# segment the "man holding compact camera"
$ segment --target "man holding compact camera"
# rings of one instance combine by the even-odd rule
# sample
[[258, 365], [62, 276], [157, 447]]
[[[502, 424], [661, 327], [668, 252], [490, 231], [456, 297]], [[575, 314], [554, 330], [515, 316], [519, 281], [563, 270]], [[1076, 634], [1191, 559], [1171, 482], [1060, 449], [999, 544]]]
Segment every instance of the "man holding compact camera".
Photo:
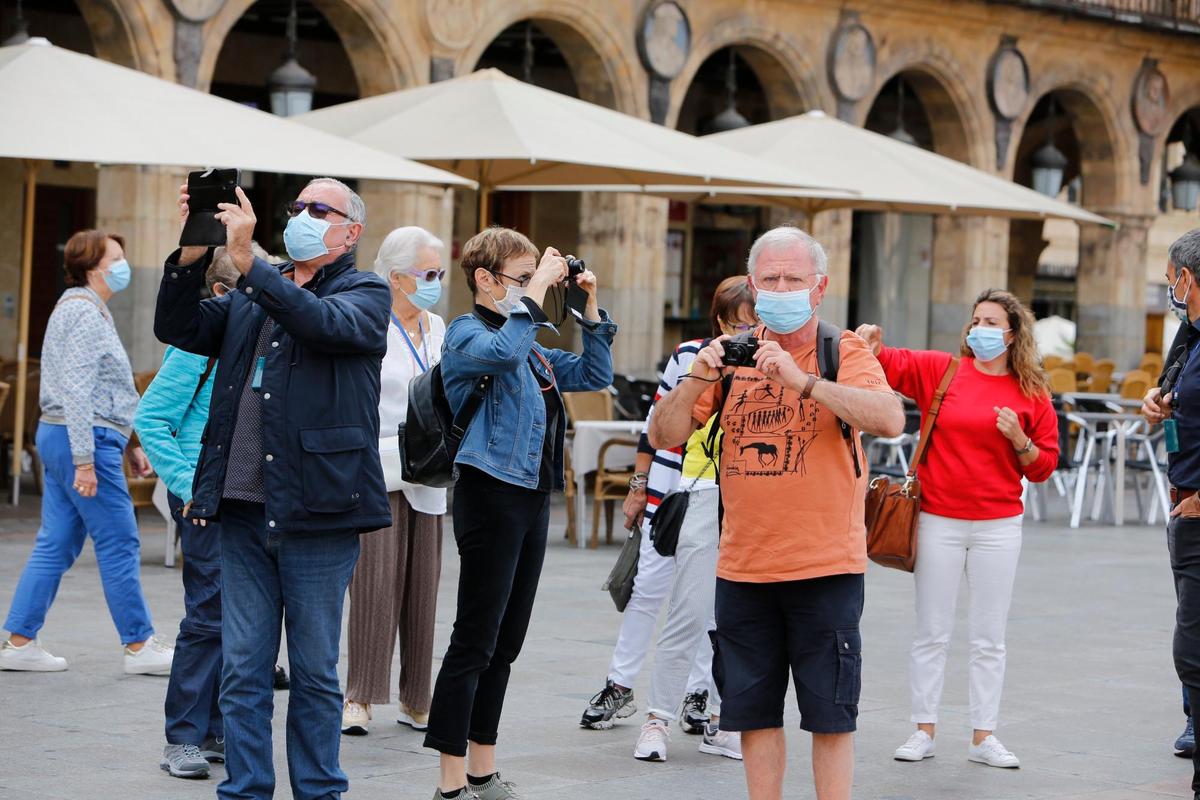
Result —
[[[362, 199], [344, 184], [328, 177], [311, 181], [289, 207], [284, 242], [291, 261], [276, 267], [252, 255], [250, 242], [257, 217], [241, 188], [235, 190], [236, 203], [220, 202], [215, 218], [224, 225], [227, 251], [241, 275], [234, 290], [214, 299], [199, 299], [212, 250], [204, 246], [185, 246], [167, 258], [156, 309], [155, 334], [164, 342], [193, 353], [218, 358], [207, 425], [194, 480], [192, 503], [183, 513], [197, 525], [219, 519], [222, 582], [223, 646], [220, 704], [225, 726], [227, 776], [216, 793], [227, 800], [272, 797], [275, 786], [271, 739], [273, 668], [284, 621], [292, 676], [287, 725], [289, 773], [294, 798], [339, 798], [349, 784], [338, 762], [342, 700], [337, 671], [343, 600], [359, 551], [359, 534], [392, 524], [378, 452], [380, 375], [391, 302], [389, 286], [379, 275], [355, 269], [355, 248], [366, 218]], [[189, 194], [181, 186], [180, 211], [186, 235], [189, 212]]]
[[754, 244], [748, 258], [748, 279], [756, 289], [756, 311], [763, 324], [753, 337], [718, 337], [700, 352], [690, 375], [658, 403], [648, 436], [656, 449], [679, 445], [716, 413], [723, 433], [718, 474], [724, 510], [716, 595], [717, 655], [723, 676], [721, 729], [740, 732], [750, 800], [781, 799], [786, 757], [783, 717], [789, 669], [794, 678], [802, 728], [813, 734], [813, 774], [818, 800], [848, 800], [853, 777], [853, 741], [861, 679], [861, 618], [866, 560], [864, 505], [868, 477], [858, 433], [897, 436], [904, 427], [903, 409], [866, 344], [852, 333], [820, 325], [815, 315], [828, 285], [825, 251], [809, 234], [788, 225], [765, 232]]

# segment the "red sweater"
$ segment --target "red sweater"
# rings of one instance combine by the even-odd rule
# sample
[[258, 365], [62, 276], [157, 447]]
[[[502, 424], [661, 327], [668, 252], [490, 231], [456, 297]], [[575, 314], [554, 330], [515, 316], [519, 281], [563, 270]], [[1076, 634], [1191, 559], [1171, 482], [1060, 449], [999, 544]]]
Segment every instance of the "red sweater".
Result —
[[[991, 376], [978, 371], [972, 357], [963, 357], [941, 406], [923, 463], [918, 470], [922, 491], [921, 510], [936, 515], [967, 520], [985, 520], [1011, 517], [1023, 514], [1021, 476], [1035, 483], [1047, 480], [1056, 468], [1059, 450], [1057, 416], [1048, 396], [1034, 399], [1024, 396], [1015, 375]], [[892, 388], [917, 402], [923, 420], [952, 356], [942, 351], [916, 351], [884, 347], [878, 357]], [[1037, 459], [1023, 468], [1012, 444], [996, 427], [996, 407], [1012, 409], [1018, 416], [1022, 429], [1041, 451]]]

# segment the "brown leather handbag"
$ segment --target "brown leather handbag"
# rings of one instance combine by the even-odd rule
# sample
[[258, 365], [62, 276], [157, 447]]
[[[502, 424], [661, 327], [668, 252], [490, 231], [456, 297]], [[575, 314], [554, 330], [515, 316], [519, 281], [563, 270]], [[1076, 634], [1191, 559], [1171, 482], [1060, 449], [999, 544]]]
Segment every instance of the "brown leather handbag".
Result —
[[886, 476], [878, 476], [870, 482], [866, 500], [865, 520], [868, 558], [882, 566], [913, 572], [917, 553], [917, 532], [921, 493], [920, 481], [916, 477], [916, 469], [923, 460], [942, 401], [960, 362], [959, 358], [952, 358], [936, 391], [922, 426], [918, 447], [903, 483], [895, 482]]

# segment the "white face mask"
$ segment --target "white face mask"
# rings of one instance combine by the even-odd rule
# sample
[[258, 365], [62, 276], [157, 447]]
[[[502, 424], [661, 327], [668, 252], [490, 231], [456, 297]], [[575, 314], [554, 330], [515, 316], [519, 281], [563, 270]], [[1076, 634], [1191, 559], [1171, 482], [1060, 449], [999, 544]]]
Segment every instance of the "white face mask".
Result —
[[526, 288], [514, 286], [506, 286], [505, 296], [500, 299], [492, 298], [497, 312], [507, 318], [517, 306], [526, 294]]

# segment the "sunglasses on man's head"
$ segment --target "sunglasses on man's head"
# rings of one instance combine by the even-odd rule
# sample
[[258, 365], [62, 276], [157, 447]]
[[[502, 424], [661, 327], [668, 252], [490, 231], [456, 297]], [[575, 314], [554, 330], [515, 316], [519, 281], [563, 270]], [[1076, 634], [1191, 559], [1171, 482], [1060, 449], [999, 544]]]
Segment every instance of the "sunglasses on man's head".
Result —
[[307, 210], [314, 219], [323, 220], [330, 213], [335, 213], [347, 219], [351, 219], [348, 214], [332, 206], [319, 202], [309, 202], [297, 200], [289, 203], [285, 206], [285, 211], [289, 217], [294, 217]]
[[416, 278], [424, 280], [426, 282], [430, 282], [435, 280], [440, 281], [444, 278], [446, 271], [441, 269], [431, 269], [427, 270], [410, 270], [406, 273]]

